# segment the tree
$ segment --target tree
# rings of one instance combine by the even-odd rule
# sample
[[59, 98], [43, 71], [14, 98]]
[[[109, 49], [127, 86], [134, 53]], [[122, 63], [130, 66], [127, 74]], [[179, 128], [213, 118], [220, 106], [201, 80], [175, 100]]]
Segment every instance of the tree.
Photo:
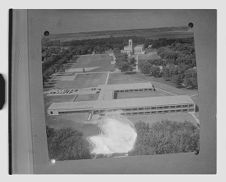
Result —
[[137, 137], [135, 145], [133, 150], [129, 152], [129, 155], [139, 155], [162, 154], [170, 153], [187, 152], [199, 151], [199, 138], [200, 130], [198, 125], [196, 125], [189, 121], [179, 122], [165, 120], [163, 121], [157, 122], [150, 126], [148, 123], [142, 122], [135, 123], [135, 127], [137, 132]]
[[171, 77], [170, 72], [168, 67], [163, 67], [163, 73], [162, 73], [165, 80], [168, 81], [172, 78]]
[[122, 72], [132, 71], [133, 69], [133, 67], [127, 62], [122, 62], [118, 65], [119, 67], [119, 68], [121, 71]]
[[48, 127], [46, 128], [47, 134], [48, 147], [49, 153], [49, 157], [50, 159], [61, 160], [68, 160], [83, 159], [87, 159], [91, 158], [90, 152], [89, 149], [89, 143], [83, 138], [83, 134], [80, 132], [76, 130], [70, 128], [56, 129], [58, 130]]
[[133, 58], [129, 58], [129, 62], [131, 65], [135, 65], [136, 61], [135, 58], [131, 57]]
[[160, 68], [157, 66], [152, 66], [151, 69], [151, 75], [155, 77], [161, 77], [161, 75]]
[[183, 75], [181, 74], [176, 74], [178, 75], [173, 75], [172, 79], [174, 83], [175, 83], [178, 88], [182, 87], [183, 79]]
[[151, 64], [147, 61], [140, 61], [139, 63], [139, 67], [142, 73], [146, 74], [150, 74], [151, 72], [151, 70], [152, 64]]
[[189, 69], [187, 70], [186, 70], [184, 74], [185, 74], [184, 83], [184, 84], [187, 88], [191, 88], [193, 89], [198, 87], [197, 78], [197, 70], [195, 69]]

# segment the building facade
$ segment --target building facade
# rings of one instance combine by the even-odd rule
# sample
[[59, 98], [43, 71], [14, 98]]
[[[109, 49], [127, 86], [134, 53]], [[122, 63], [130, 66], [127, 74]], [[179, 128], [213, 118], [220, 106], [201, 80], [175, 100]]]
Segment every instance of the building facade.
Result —
[[135, 92], [154, 91], [154, 86], [149, 82], [145, 82], [147, 83], [127, 84], [105, 85], [101, 85], [94, 90], [100, 91], [99, 96], [97, 100], [93, 101], [66, 102], [58, 103], [52, 103], [46, 112], [50, 115], [56, 115], [68, 113], [85, 112], [91, 113], [89, 119], [91, 119], [93, 114], [105, 115], [107, 113], [119, 112], [123, 115], [148, 114], [166, 113], [181, 112], [195, 112], [195, 105], [192, 99], [188, 96], [184, 95], [172, 96], [150, 97], [135, 98], [117, 99], [113, 98], [115, 94], [123, 92]]

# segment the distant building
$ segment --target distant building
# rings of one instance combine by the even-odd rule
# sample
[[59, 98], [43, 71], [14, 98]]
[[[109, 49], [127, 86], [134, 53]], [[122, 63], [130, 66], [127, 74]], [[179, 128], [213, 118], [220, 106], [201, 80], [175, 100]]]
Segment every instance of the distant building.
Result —
[[137, 45], [134, 47], [133, 44], [132, 39], [129, 39], [128, 44], [126, 47], [125, 45], [123, 50], [120, 51], [123, 53], [125, 53], [130, 56], [133, 54], [137, 55], [138, 54], [142, 54], [146, 53], [144, 51], [144, 46], [143, 44]]
[[133, 52], [133, 46], [132, 39], [129, 39], [128, 46], [124, 46], [124, 49], [120, 52], [128, 54], [130, 56]]
[[138, 45], [134, 47], [134, 54], [144, 54], [145, 53], [144, 49], [144, 45], [142, 44], [140, 45]]

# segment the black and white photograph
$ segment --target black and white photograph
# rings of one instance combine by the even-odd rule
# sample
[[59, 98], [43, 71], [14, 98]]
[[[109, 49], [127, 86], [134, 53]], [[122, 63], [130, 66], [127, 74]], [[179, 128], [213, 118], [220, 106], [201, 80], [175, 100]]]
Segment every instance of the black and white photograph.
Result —
[[9, 102], [8, 163], [8, 174], [216, 174], [217, 170], [217, 104], [216, 99], [217, 89], [217, 9], [143, 9], [123, 9], [124, 5], [114, 9], [103, 8], [89, 9], [88, 3], [84, 8], [60, 9], [9, 9], [9, 68], [10, 76], [9, 99], [5, 101]]
[[[123, 30], [91, 31], [72, 33], [56, 34], [46, 31], [43, 34], [41, 42], [42, 50], [41, 55], [43, 83], [43, 95], [45, 107], [46, 128], [49, 159], [54, 161], [63, 160], [95, 159], [102, 158], [115, 158], [142, 155], [154, 155], [193, 152], [198, 154], [200, 145], [199, 138], [200, 126], [199, 117], [198, 84], [197, 77], [199, 73], [197, 68], [193, 23], [191, 22], [185, 25], [174, 27], [161, 27], [140, 29], [136, 28]], [[80, 11], [79, 15], [85, 15], [88, 11]], [[97, 16], [102, 16], [100, 12]]]

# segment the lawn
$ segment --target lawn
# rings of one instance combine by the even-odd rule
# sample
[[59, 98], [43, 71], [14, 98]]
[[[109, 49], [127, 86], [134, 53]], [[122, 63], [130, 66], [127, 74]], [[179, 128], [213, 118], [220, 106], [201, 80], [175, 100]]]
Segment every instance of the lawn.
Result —
[[177, 88], [176, 89], [176, 84], [171, 81], [167, 81], [162, 78], [156, 78], [152, 76], [150, 77], [150, 76], [146, 76], [149, 77], [152, 81], [152, 82], [158, 85], [168, 85], [169, 88], [174, 88], [173, 91], [174, 89], [175, 93], [179, 94], [183, 93], [181, 94], [186, 93], [188, 95], [193, 95], [198, 93], [198, 90], [197, 89], [193, 89], [179, 88], [181, 89]]
[[78, 74], [74, 80], [72, 81], [57, 81], [55, 85], [55, 88], [75, 88], [79, 89], [80, 88], [95, 87], [101, 84], [104, 84], [107, 76], [107, 73], [86, 73], [88, 74], [81, 73], [83, 74]]
[[70, 65], [70, 68], [75, 68], [92, 67], [99, 67], [91, 71], [91, 72], [94, 71], [94, 72], [109, 71], [114, 71], [114, 65], [111, 64], [112, 58], [112, 57], [107, 54], [97, 54], [95, 55], [83, 55], [78, 58], [76, 63], [72, 63], [74, 64]]
[[134, 83], [147, 82], [147, 81], [144, 75], [142, 74], [130, 73], [132, 74], [120, 73], [110, 73], [109, 77], [108, 84], [121, 84]]
[[45, 108], [46, 111], [47, 109], [51, 104], [51, 103], [62, 102], [68, 102], [73, 101], [73, 100], [75, 96], [76, 95], [69, 95], [53, 96], [46, 96], [45, 94], [44, 98]]
[[84, 95], [78, 95], [78, 96], [75, 101], [75, 102], [82, 101], [90, 101], [97, 100], [99, 95], [100, 94], [88, 94]]

